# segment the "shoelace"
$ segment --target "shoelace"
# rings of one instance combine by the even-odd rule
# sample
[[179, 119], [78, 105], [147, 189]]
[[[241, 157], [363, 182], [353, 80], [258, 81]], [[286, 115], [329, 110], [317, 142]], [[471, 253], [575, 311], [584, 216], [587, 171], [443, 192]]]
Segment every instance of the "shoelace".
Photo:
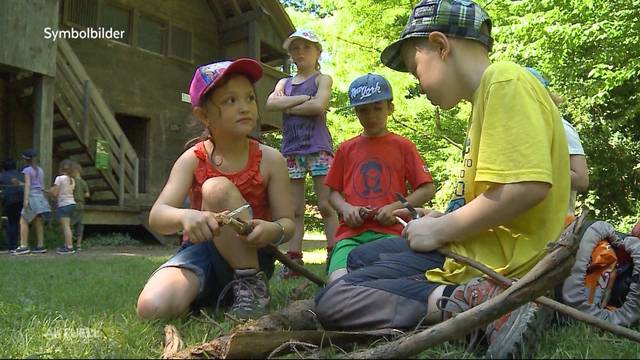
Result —
[[257, 294], [250, 284], [247, 278], [237, 278], [228, 283], [222, 290], [219, 295], [216, 304], [216, 313], [218, 312], [221, 303], [226, 295], [230, 289], [232, 289], [235, 284], [241, 285], [241, 290], [243, 289], [248, 290], [251, 296], [255, 298]]

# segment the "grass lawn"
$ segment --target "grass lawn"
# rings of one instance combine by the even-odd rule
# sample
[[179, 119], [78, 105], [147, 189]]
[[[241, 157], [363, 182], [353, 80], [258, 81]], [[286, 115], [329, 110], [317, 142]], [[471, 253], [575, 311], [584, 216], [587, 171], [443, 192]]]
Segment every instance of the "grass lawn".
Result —
[[[0, 255], [0, 272], [2, 279], [0, 289], [0, 358], [42, 357], [47, 358], [159, 358], [162, 352], [163, 326], [168, 323], [175, 325], [180, 332], [187, 346], [199, 344], [220, 335], [221, 330], [205, 322], [202, 316], [191, 316], [180, 320], [143, 322], [136, 319], [135, 304], [138, 294], [151, 272], [169, 257], [173, 250], [150, 246], [104, 247], [94, 246], [76, 255], [61, 256], [54, 254], [40, 255], [17, 256]], [[579, 324], [569, 327], [550, 327], [538, 345], [535, 357], [554, 358], [639, 358], [640, 346]], [[300, 285], [304, 280], [281, 281], [273, 280], [271, 286], [273, 301], [271, 308], [276, 309], [286, 302], [292, 289]], [[461, 358], [474, 356], [464, 353], [463, 345], [442, 345], [424, 353], [419, 357]], [[324, 249], [309, 249], [305, 253], [305, 260], [318, 275], [323, 271]], [[317, 288], [311, 284], [307, 289], [309, 298]], [[233, 325], [220, 319], [225, 331]]]

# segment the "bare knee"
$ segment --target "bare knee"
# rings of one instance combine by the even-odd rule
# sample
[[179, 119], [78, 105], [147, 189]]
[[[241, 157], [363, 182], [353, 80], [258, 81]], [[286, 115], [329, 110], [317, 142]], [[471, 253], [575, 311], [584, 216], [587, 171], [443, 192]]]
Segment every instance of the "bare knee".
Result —
[[145, 320], [150, 320], [162, 318], [166, 317], [167, 313], [166, 308], [163, 304], [157, 297], [149, 296], [143, 291], [140, 295], [138, 299], [136, 311], [139, 318]]
[[203, 208], [211, 210], [222, 210], [228, 207], [228, 204], [234, 202], [244, 202], [239, 191], [233, 183], [227, 177], [214, 177], [205, 181], [202, 186], [203, 202]]
[[173, 318], [181, 315], [189, 310], [191, 303], [198, 293], [199, 283], [195, 274], [192, 271], [171, 267], [161, 269], [151, 277], [140, 294], [138, 298], [136, 309], [139, 318], [147, 320], [166, 318]]

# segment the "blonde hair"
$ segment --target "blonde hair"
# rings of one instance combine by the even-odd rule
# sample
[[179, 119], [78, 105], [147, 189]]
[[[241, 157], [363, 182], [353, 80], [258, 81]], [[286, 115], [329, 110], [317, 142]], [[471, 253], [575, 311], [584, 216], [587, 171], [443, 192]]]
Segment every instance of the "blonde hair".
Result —
[[59, 172], [63, 173], [63, 174], [68, 176], [70, 181], [70, 185], [74, 185], [74, 182], [72, 174], [75, 168], [74, 161], [70, 159], [65, 159], [60, 162], [59, 167]]

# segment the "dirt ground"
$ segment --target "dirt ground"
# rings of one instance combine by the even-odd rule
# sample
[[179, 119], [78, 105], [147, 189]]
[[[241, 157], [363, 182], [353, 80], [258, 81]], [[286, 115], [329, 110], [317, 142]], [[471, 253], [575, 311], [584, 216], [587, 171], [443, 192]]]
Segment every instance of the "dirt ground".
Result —
[[119, 256], [164, 256], [168, 257], [175, 253], [178, 247], [170, 247], [150, 245], [144, 245], [140, 246], [94, 246], [78, 251], [74, 254], [66, 255], [60, 255], [56, 253], [55, 249], [48, 249], [48, 252], [44, 254], [32, 254], [16, 256], [14, 255], [4, 254], [0, 255], [0, 260], [4, 257], [21, 258], [50, 257], [62, 256], [93, 257], [93, 258]]
[[[44, 254], [31, 254], [18, 256], [7, 254], [0, 254], [0, 260], [7, 257], [18, 258], [52, 257], [59, 256], [73, 256], [98, 258], [102, 257], [123, 256], [140, 256], [169, 257], [177, 252], [178, 246], [146, 245], [138, 246], [93, 246], [89, 247], [70, 255], [60, 255], [55, 252], [55, 249], [48, 249], [48, 252]], [[305, 240], [303, 243], [303, 250], [311, 250], [326, 247], [326, 241], [318, 240]], [[286, 252], [288, 247], [286, 243], [280, 247], [281, 252]]]

